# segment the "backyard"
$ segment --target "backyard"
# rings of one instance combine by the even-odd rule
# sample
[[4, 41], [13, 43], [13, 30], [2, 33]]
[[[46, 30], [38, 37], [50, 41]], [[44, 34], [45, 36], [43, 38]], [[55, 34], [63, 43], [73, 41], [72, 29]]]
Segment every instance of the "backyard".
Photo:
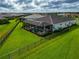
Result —
[[[76, 29], [70, 32], [57, 37], [56, 38], [51, 40], [46, 43], [44, 43], [44, 44], [39, 46], [35, 49], [34, 49], [31, 51], [29, 56], [24, 56], [24, 59], [26, 58], [27, 59], [79, 59], [79, 50], [78, 52], [79, 48], [79, 35], [78, 31], [79, 33], [79, 28]], [[32, 52], [36, 50], [36, 52], [32, 53]], [[27, 55], [27, 54], [26, 53], [26, 55]], [[23, 59], [23, 58], [22, 57], [22, 59]]]
[[22, 28], [22, 23], [19, 23], [18, 25], [12, 33], [8, 38], [7, 40], [1, 48], [0, 51], [0, 55], [2, 55], [10, 52], [17, 49], [18, 48], [20, 48], [32, 43], [37, 41], [41, 39], [40, 37], [36, 36], [36, 35], [29, 32], [23, 29]]
[[[28, 51], [24, 48], [22, 47], [25, 47], [32, 44], [32, 43], [40, 41], [41, 38], [42, 40], [42, 37], [38, 36], [37, 35], [32, 33], [28, 31], [23, 29], [22, 27], [23, 23], [20, 22], [11, 34], [7, 39], [3, 45], [0, 49], [0, 55], [1, 59], [11, 59], [9, 58], [14, 59], [79, 59], [79, 50], [78, 52], [79, 48], [79, 32], [78, 34], [79, 30], [79, 29], [78, 25], [77, 28], [73, 29], [71, 27], [70, 31], [66, 32], [68, 33], [63, 33], [63, 35], [59, 35], [56, 37], [55, 38], [51, 38], [51, 40], [47, 40], [46, 38], [47, 41], [43, 43]], [[0, 36], [4, 35], [4, 33], [5, 33], [10, 29], [11, 29], [16, 22], [14, 21], [16, 20], [12, 20], [11, 19], [10, 24], [2, 25], [0, 25]], [[25, 51], [17, 52], [20, 51], [16, 49], [24, 50]], [[77, 22], [78, 23], [79, 23], [78, 19]]]
[[[73, 29], [69, 29], [71, 30], [67, 33], [63, 33], [63, 35], [61, 35], [51, 40], [50, 40], [47, 42], [39, 46], [34, 49], [32, 49], [29, 53], [29, 55], [25, 54], [25, 56], [20, 56], [23, 57], [20, 59], [24, 59], [23, 58], [26, 59], [79, 59], [79, 50], [78, 52], [79, 48], [79, 32], [78, 34], [79, 30], [79, 25], [78, 28]], [[79, 20], [77, 18], [77, 24], [79, 24]], [[33, 54], [33, 52], [34, 52], [34, 53]]]

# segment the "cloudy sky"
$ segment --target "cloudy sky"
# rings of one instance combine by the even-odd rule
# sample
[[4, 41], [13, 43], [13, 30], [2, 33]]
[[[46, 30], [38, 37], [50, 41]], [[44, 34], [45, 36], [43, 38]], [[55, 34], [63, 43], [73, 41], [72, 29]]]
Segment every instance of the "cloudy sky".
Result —
[[27, 12], [25, 13], [32, 12], [79, 12], [79, 0], [0, 0], [0, 12]]

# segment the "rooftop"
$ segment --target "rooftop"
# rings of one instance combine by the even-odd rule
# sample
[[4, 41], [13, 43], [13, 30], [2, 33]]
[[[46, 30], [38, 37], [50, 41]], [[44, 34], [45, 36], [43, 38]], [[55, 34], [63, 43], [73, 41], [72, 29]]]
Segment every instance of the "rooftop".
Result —
[[[33, 14], [35, 15], [32, 15], [28, 16], [23, 18], [25, 18], [24, 22], [27, 23], [31, 23], [29, 24], [37, 25], [41, 24], [45, 23], [43, 24], [49, 25], [59, 23], [72, 20], [75, 20], [69, 17], [63, 16], [54, 16], [48, 15], [46, 16], [42, 15], [44, 16], [37, 14]], [[36, 23], [37, 23], [38, 24], [36, 24]]]
[[31, 19], [35, 19], [40, 18], [45, 16], [38, 14], [34, 14], [29, 16], [27, 16], [23, 18]]

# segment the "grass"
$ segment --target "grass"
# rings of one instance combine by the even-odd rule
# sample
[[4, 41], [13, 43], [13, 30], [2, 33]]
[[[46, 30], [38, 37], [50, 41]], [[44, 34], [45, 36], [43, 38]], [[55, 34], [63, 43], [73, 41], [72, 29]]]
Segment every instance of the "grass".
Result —
[[10, 20], [10, 23], [8, 24], [0, 25], [0, 37], [4, 35], [8, 30], [12, 28], [15, 23], [16, 23], [15, 20]]
[[19, 23], [19, 24], [8, 38], [7, 40], [1, 48], [0, 51], [0, 55], [2, 55], [10, 52], [17, 49], [18, 48], [20, 48], [27, 45], [39, 40], [40, 40], [40, 37], [37, 36], [21, 28], [22, 27], [22, 23]]
[[[48, 40], [50, 41], [44, 43], [33, 49], [32, 48], [30, 52], [29, 50], [29, 54], [27, 57], [27, 51], [24, 52], [24, 56], [18, 56], [21, 58], [16, 58], [18, 57], [16, 54], [16, 57], [15, 55], [13, 59], [24, 59], [22, 58], [27, 59], [79, 59], [79, 50], [78, 52], [79, 48], [79, 35], [78, 31], [79, 33], [79, 28], [75, 29], [74, 30], [67, 33], [64, 33], [64, 34], [57, 37], [56, 38], [52, 38], [52, 40]], [[37, 36], [27, 31], [22, 29], [21, 26], [22, 28], [22, 23], [20, 23], [9, 37], [2, 47], [1, 47], [0, 51], [0, 55], [2, 55], [10, 52], [17, 49], [18, 48], [25, 46], [34, 42], [40, 40], [40, 37]], [[5, 57], [4, 59], [9, 59]]]
[[79, 33], [79, 28], [76, 29], [74, 29], [74, 30], [67, 33], [64, 33], [64, 34], [57, 37], [51, 40], [50, 40], [47, 42], [43, 44], [42, 44], [34, 49], [33, 49], [28, 53], [30, 53], [28, 56], [26, 52], [25, 56], [21, 57], [23, 58], [19, 57], [22, 59], [79, 59], [79, 50], [78, 52], [79, 48], [79, 35], [78, 31]]
[[[25, 56], [24, 59], [79, 59], [79, 50], [78, 52], [79, 48], [79, 35], [78, 31], [79, 33], [79, 28], [76, 29], [70, 32], [57, 37], [39, 46], [32, 50], [31, 51], [31, 52], [35, 51], [35, 52], [30, 54], [29, 56]], [[26, 53], [26, 55], [27, 55], [27, 54]], [[23, 59], [23, 58], [22, 57], [22, 59]]]

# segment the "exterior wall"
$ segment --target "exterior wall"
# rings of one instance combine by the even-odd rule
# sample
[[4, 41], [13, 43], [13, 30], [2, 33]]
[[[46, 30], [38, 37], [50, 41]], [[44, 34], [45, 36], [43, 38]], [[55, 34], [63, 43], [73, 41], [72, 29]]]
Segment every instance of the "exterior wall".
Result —
[[72, 26], [74, 24], [76, 24], [76, 20], [70, 20], [72, 21], [68, 21], [56, 24], [53, 24], [53, 31], [61, 29]]
[[[66, 28], [72, 26], [74, 24], [76, 24], [76, 20], [70, 20], [72, 21], [68, 21], [55, 24], [48, 26], [49, 27], [44, 26], [40, 27], [42, 26], [37, 26], [29, 24], [25, 24], [24, 22], [24, 28], [32, 32], [40, 35], [44, 35], [51, 32], [54, 31]], [[51, 30], [52, 30], [53, 31], [51, 31]]]

